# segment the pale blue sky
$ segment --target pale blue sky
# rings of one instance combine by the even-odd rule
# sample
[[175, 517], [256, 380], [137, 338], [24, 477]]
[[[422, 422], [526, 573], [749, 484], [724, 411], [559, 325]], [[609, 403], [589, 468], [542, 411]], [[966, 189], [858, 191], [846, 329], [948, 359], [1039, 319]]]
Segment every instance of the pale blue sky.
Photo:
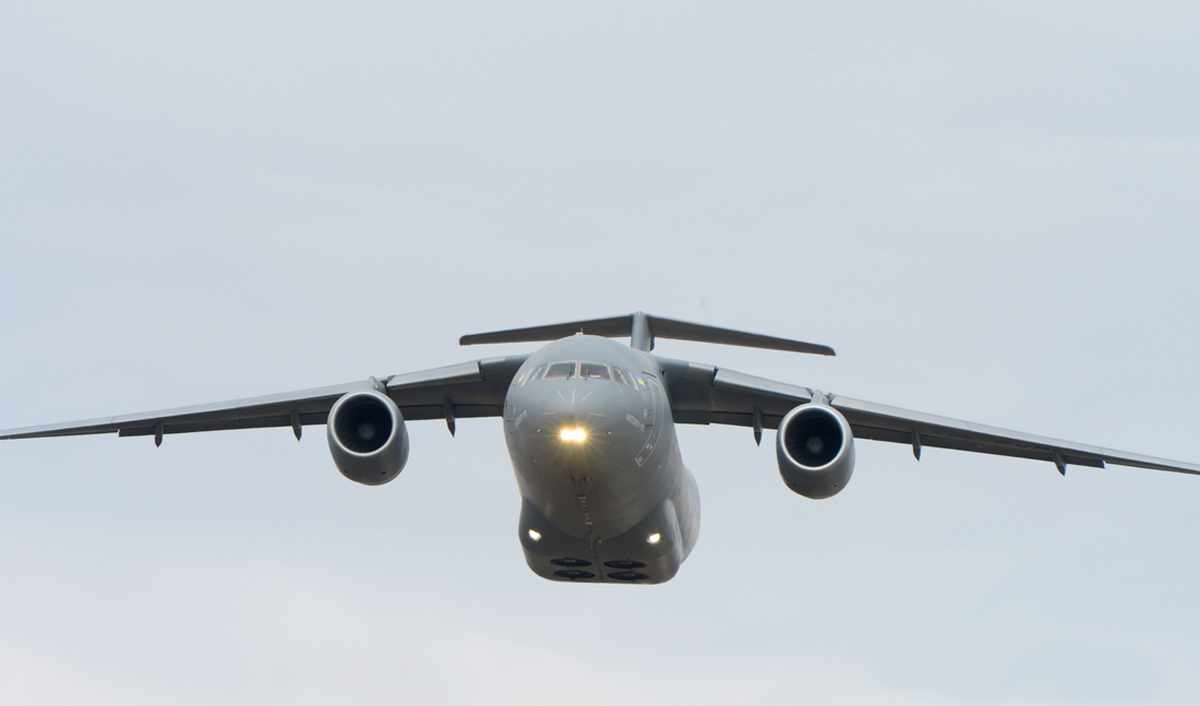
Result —
[[[1196, 227], [1200, 220], [1200, 11], [1195, 3], [908, 2], [903, 4], [689, 3], [208, 3], [191, 7], [120, 0], [105, 3], [9, 2], [0, 9], [0, 428], [228, 398], [423, 368], [526, 347], [457, 348], [461, 332], [643, 310], [833, 344], [837, 359], [663, 341], [659, 351], [887, 403], [1163, 456], [1200, 462]], [[705, 501], [700, 544], [673, 582], [648, 589], [543, 582], [526, 569], [515, 536], [518, 497], [496, 420], [461, 421], [456, 440], [438, 423], [412, 423], [410, 466], [385, 488], [357, 487], [336, 473], [319, 433], [296, 443], [287, 430], [131, 440], [103, 437], [0, 444], [0, 701], [6, 704], [533, 703], [614, 704], [1193, 704], [1200, 692], [1196, 549], [1200, 479], [1146, 471], [1073, 469], [1064, 481], [1049, 464], [929, 450], [918, 465], [907, 449], [862, 441], [853, 483], [833, 500], [810, 502], [782, 486], [769, 445], [756, 448], [747, 429], [684, 427], [680, 439]]]

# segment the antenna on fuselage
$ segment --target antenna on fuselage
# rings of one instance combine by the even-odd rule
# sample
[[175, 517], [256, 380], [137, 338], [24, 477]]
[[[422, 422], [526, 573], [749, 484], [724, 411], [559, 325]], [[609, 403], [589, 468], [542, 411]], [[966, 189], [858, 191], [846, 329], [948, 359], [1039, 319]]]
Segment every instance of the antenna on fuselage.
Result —
[[824, 345], [655, 316], [640, 311], [628, 315], [502, 330], [464, 335], [459, 340], [460, 345], [546, 341], [555, 340], [579, 334], [613, 337], [630, 336], [630, 346], [636, 350], [649, 351], [654, 349], [656, 339], [662, 338], [712, 343], [831, 356], [835, 355], [834, 349]]

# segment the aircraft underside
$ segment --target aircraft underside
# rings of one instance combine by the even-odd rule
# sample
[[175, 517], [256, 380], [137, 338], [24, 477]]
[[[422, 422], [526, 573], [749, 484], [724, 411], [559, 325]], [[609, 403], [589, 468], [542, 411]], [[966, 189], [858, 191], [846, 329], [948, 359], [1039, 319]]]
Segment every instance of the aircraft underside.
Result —
[[693, 487], [662, 501], [644, 518], [624, 533], [613, 537], [573, 536], [560, 529], [527, 500], [522, 500], [518, 532], [527, 563], [537, 575], [551, 580], [577, 582], [662, 583], [675, 575], [695, 544], [698, 527], [698, 498]]

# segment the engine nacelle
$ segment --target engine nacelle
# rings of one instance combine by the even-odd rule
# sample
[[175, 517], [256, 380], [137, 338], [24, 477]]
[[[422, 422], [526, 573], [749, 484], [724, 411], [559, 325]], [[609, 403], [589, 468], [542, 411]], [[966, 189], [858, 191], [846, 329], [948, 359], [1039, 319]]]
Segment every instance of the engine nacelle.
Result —
[[843, 489], [851, 477], [855, 459], [853, 436], [849, 424], [841, 413], [827, 405], [811, 403], [795, 407], [783, 417], [778, 428], [776, 443], [779, 469], [785, 483], [792, 491], [812, 499], [821, 499], [831, 497]]
[[327, 430], [329, 447], [335, 463], [341, 473], [350, 480], [367, 485], [381, 485], [394, 479], [406, 464], [409, 448], [407, 430], [401, 413], [394, 401], [380, 392], [366, 389], [347, 393], [336, 401], [329, 412]]

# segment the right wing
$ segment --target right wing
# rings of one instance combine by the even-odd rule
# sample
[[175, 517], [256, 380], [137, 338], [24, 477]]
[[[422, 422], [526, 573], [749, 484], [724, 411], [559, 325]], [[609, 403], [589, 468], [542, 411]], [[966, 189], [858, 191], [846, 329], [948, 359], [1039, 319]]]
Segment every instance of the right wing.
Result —
[[1067, 465], [1087, 466], [1101, 468], [1108, 464], [1189, 474], [1200, 475], [1200, 465], [1058, 439], [967, 421], [837, 395], [831, 397], [831, 406], [841, 411], [850, 423], [855, 437], [900, 443], [912, 446], [915, 454], [919, 455], [921, 445], [1047, 461], [1054, 463], [1063, 474]]
[[115, 433], [121, 436], [155, 436], [158, 442], [164, 434], [255, 428], [292, 427], [298, 437], [303, 425], [325, 424], [329, 409], [338, 398], [350, 391], [379, 386], [396, 402], [406, 420], [443, 419], [501, 416], [508, 384], [527, 356], [519, 355], [479, 360], [416, 372], [394, 375], [385, 378], [179, 408], [0, 431], [0, 440]]
[[660, 358], [666, 377], [675, 420], [680, 423], [725, 424], [770, 429], [777, 428], [783, 416], [795, 406], [807, 403], [819, 395], [844, 415], [856, 439], [878, 440], [909, 445], [917, 457], [924, 446], [1041, 460], [1054, 463], [1064, 474], [1067, 465], [1100, 467], [1111, 464], [1200, 475], [1200, 465], [1171, 460], [1057, 439], [836, 395], [825, 395], [812, 389], [758, 377], [723, 368]]

